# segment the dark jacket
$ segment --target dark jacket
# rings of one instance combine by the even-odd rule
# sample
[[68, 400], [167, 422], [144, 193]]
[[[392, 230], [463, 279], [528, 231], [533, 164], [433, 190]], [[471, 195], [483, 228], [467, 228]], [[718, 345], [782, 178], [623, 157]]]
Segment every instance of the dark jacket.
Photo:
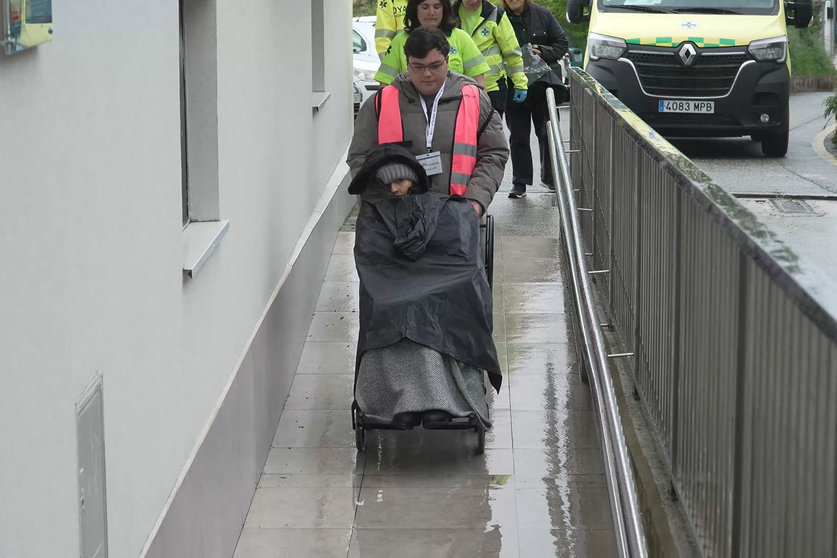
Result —
[[[480, 90], [480, 106], [479, 127], [484, 131], [478, 137], [476, 165], [469, 180], [465, 196], [478, 202], [487, 209], [504, 176], [504, 170], [509, 154], [508, 142], [500, 118], [493, 110], [490, 99], [484, 91]], [[462, 99], [461, 89], [464, 85], [476, 83], [469, 78], [450, 71], [444, 92], [439, 102], [435, 134], [432, 141], [432, 151], [440, 151], [443, 172], [430, 178], [430, 189], [443, 193], [449, 193], [456, 119]], [[425, 140], [426, 116], [419, 100], [420, 95], [411, 82], [408, 74], [401, 74], [391, 84], [398, 89], [405, 145], [412, 154], [425, 154]], [[372, 96], [362, 105], [355, 122], [355, 130], [349, 149], [347, 161], [354, 177], [362, 166], [371, 150], [378, 144], [378, 118], [376, 110], [376, 96]]]
[[[357, 220], [354, 253], [360, 284], [359, 316], [360, 328], [357, 352], [357, 364], [366, 351], [386, 347], [406, 338], [488, 372], [492, 385], [499, 390], [501, 380], [500, 369], [492, 336], [492, 296], [484, 271], [477, 213], [465, 198], [431, 191], [408, 196], [394, 196], [374, 177], [376, 168], [410, 153], [398, 146], [384, 145], [372, 150], [354, 180], [352, 190], [361, 192], [361, 203]], [[370, 177], [365, 187], [357, 185], [358, 177]], [[416, 185], [423, 181], [420, 175]]]
[[510, 11], [506, 12], [515, 31], [518, 42], [521, 46], [527, 43], [539, 46], [543, 60], [554, 70], [544, 76], [537, 81], [549, 85], [562, 85], [560, 65], [561, 58], [568, 52], [569, 44], [567, 36], [550, 10], [537, 4], [530, 4], [519, 16]]

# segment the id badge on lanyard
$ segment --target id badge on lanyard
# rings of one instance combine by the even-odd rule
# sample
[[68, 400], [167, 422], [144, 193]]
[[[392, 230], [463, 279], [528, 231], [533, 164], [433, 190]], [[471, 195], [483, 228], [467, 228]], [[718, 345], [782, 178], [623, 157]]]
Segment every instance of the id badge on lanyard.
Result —
[[424, 97], [420, 95], [420, 101], [425, 115], [427, 119], [426, 132], [426, 153], [421, 155], [416, 156], [417, 161], [423, 166], [428, 176], [434, 176], [443, 172], [441, 161], [441, 155], [439, 151], [431, 151], [432, 141], [435, 130], [438, 106], [439, 101], [445, 89], [445, 82], [436, 95], [429, 115], [428, 116], [427, 105]]

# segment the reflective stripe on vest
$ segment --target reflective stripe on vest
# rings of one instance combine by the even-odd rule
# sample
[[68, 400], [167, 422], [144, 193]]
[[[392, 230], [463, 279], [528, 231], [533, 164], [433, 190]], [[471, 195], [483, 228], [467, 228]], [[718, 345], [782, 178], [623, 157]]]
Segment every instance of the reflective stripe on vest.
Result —
[[471, 176], [475, 167], [477, 158], [477, 136], [480, 110], [478, 88], [474, 85], [467, 85], [462, 88], [462, 99], [456, 121], [452, 161], [450, 193], [456, 195], [464, 196]]
[[403, 133], [399, 101], [399, 90], [390, 84], [378, 92], [381, 96], [380, 111], [378, 121], [378, 144], [403, 142]]
[[[477, 135], [480, 115], [479, 94], [477, 86], [469, 84], [461, 88], [462, 97], [455, 125], [451, 173], [450, 194], [464, 196], [471, 176], [476, 165], [477, 147]], [[403, 130], [397, 89], [393, 85], [388, 85], [378, 92], [381, 97], [378, 125], [378, 144], [403, 142]]]

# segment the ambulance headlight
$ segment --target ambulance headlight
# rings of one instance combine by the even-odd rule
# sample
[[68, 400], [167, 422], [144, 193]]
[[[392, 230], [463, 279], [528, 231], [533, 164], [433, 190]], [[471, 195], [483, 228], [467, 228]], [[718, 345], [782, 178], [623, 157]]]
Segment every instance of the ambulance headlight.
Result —
[[622, 39], [589, 32], [587, 44], [589, 56], [591, 60], [597, 60], [601, 58], [610, 59], [619, 59], [626, 50], [626, 42]]
[[787, 37], [775, 37], [777, 38], [765, 39], [751, 42], [747, 50], [753, 58], [759, 62], [768, 61], [774, 61], [778, 63], [784, 63], [787, 55]]

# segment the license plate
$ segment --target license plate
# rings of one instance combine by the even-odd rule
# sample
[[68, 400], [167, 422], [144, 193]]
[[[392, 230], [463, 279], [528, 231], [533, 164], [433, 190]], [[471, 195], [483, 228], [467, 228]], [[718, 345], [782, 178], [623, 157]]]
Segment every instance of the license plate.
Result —
[[660, 100], [658, 107], [660, 113], [666, 112], [671, 113], [703, 113], [710, 114], [714, 113], [714, 101], [694, 100]]

